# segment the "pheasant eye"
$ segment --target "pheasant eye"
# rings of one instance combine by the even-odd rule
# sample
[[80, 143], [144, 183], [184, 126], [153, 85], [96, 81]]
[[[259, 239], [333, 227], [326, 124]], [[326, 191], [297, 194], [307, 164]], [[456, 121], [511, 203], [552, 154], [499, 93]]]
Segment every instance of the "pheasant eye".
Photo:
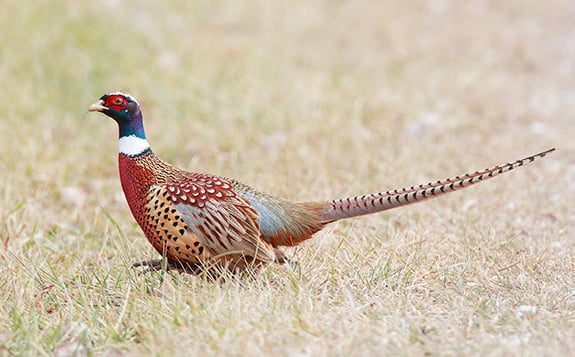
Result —
[[123, 103], [123, 99], [121, 97], [117, 97], [113, 99], [113, 104], [116, 105], [122, 105]]

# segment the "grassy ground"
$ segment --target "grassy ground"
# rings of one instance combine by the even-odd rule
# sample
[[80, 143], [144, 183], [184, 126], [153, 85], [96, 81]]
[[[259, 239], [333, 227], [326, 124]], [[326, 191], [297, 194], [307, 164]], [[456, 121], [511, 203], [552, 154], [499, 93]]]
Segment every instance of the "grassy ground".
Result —
[[[183, 354], [316, 356], [321, 355], [561, 355], [575, 351], [575, 61], [575, 9], [570, 1], [334, 1], [162, 2], [152, 1], [54, 2], [7, 0], [2, 4], [0, 42], [0, 173], [0, 355], [176, 355]], [[288, 252], [300, 265], [293, 271], [271, 265], [255, 279], [219, 285], [175, 273], [140, 276], [129, 265], [135, 260], [156, 257], [130, 215], [121, 192], [116, 166], [117, 134], [115, 124], [105, 116], [85, 113], [88, 106], [106, 91], [123, 89], [138, 97], [144, 107], [148, 137], [156, 152], [167, 161], [188, 169], [234, 177], [262, 190], [298, 200], [327, 199], [417, 184], [508, 161], [554, 146], [559, 150], [542, 161], [448, 197], [376, 215], [333, 224], [313, 240]]]

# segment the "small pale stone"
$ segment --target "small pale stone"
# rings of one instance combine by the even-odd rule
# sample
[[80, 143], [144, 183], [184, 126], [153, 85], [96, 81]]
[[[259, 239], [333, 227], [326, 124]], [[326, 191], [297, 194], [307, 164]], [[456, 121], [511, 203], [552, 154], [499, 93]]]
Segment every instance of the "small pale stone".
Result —
[[517, 317], [520, 317], [528, 315], [534, 315], [537, 311], [537, 306], [521, 305], [515, 311]]

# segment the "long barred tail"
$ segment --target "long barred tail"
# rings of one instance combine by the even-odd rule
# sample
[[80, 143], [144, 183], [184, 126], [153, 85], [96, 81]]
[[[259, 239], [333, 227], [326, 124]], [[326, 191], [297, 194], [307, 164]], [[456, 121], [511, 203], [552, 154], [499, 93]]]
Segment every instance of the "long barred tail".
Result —
[[341, 219], [374, 213], [409, 204], [440, 196], [440, 195], [461, 189], [496, 176], [532, 162], [537, 159], [542, 158], [555, 150], [555, 147], [545, 151], [514, 162], [463, 175], [416, 186], [360, 196], [329, 201], [321, 217], [322, 223], [332, 222]]

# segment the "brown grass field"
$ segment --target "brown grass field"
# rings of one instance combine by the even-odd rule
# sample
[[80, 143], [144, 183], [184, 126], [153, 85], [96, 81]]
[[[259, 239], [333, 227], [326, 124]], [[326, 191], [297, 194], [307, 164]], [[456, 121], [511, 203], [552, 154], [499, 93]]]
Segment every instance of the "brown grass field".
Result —
[[[6, 0], [0, 10], [0, 172], [0, 356], [110, 356], [229, 355], [233, 356], [504, 355], [572, 355], [575, 348], [575, 8], [569, 0], [451, 1], [199, 1], [177, 2], [107, 0], [96, 2]], [[158, 258], [131, 216], [120, 187], [117, 169], [117, 126], [112, 120], [85, 110], [105, 92], [120, 89], [137, 96], [144, 108], [148, 138], [158, 156], [185, 169], [233, 177], [264, 191], [295, 200], [325, 200], [418, 184], [518, 159], [555, 146], [558, 151], [538, 162], [447, 197], [331, 225], [309, 242], [287, 252], [298, 267], [268, 266], [255, 278], [218, 284], [175, 272], [140, 275], [130, 266], [135, 260]]]

